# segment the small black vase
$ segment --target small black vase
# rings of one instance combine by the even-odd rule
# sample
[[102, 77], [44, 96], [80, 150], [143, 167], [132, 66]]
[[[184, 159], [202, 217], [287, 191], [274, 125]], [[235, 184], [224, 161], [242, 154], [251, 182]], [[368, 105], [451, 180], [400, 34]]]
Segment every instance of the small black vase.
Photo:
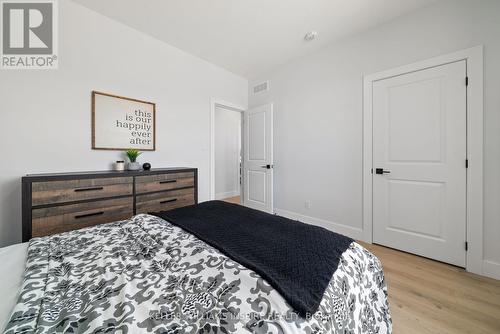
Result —
[[150, 170], [151, 168], [151, 164], [149, 163], [144, 163], [143, 165], [143, 169], [146, 171]]

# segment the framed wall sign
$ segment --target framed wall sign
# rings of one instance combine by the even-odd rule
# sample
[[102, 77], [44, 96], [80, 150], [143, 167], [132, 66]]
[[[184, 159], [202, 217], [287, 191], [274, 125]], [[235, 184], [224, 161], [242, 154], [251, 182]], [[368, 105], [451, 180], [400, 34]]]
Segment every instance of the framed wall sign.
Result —
[[156, 126], [155, 104], [150, 102], [94, 91], [92, 93], [92, 148], [99, 150], [118, 150], [135, 149], [143, 151], [154, 151], [156, 147], [155, 142], [155, 124]]

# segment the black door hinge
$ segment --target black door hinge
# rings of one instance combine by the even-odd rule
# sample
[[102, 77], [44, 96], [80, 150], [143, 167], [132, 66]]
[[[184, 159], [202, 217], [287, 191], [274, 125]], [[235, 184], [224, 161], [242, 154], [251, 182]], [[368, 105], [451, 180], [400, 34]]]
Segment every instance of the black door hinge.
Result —
[[465, 83], [467, 87], [469, 83], [469, 80], [468, 75], [465, 79]]
[[468, 168], [469, 167], [469, 163], [467, 158], [465, 161], [465, 168]]
[[465, 250], [468, 251], [468, 243], [466, 240], [465, 245]]

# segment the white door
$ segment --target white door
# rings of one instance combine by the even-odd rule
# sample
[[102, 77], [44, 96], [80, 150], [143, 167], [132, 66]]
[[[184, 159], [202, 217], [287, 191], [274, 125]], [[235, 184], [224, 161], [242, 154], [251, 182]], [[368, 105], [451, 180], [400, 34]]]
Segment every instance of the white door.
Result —
[[244, 161], [243, 165], [244, 171], [244, 205], [252, 208], [271, 213], [273, 212], [273, 104], [268, 104], [248, 110], [244, 114]]
[[377, 243], [459, 266], [465, 267], [466, 213], [466, 60], [384, 79], [373, 83], [373, 241]]

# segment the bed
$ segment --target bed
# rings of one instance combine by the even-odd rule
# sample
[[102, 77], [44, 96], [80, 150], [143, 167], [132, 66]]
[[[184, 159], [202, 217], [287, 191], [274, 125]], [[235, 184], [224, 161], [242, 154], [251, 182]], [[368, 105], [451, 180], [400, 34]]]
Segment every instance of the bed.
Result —
[[3, 296], [0, 299], [0, 330], [4, 329], [8, 321], [13, 309], [17, 302], [22, 285], [25, 266], [27, 255], [28, 243], [22, 243], [6, 247], [0, 249], [0, 284], [0, 296]]
[[[296, 304], [299, 291], [285, 291], [280, 283], [290, 281], [288, 277], [276, 277], [261, 269], [266, 265], [242, 265], [247, 257], [238, 262], [233, 259], [239, 257], [227, 247], [175, 220], [175, 214], [166, 216], [141, 214], [130, 219], [31, 240], [28, 247], [17, 249], [19, 259], [26, 255], [26, 269], [23, 275], [17, 273], [18, 279], [10, 277], [11, 287], [20, 286], [15, 305], [2, 305], [2, 311], [11, 308], [5, 327], [5, 333], [31, 332], [42, 333], [112, 333], [116, 332], [129, 333], [143, 332], [156, 333], [391, 333], [392, 327], [383, 272], [379, 259], [356, 242], [349, 242], [346, 248], [338, 257], [337, 267], [329, 278], [313, 313], [304, 313]], [[255, 217], [249, 212], [232, 206], [234, 211], [249, 219]], [[256, 223], [252, 233], [265, 233]], [[300, 228], [306, 224], [282, 221]], [[268, 215], [266, 220], [286, 219]], [[306, 286], [299, 288], [306, 294], [309, 290]], [[301, 268], [296, 268], [298, 276], [303, 275]], [[286, 262], [296, 261], [292, 254]], [[226, 204], [217, 202], [217, 206], [224, 208]], [[308, 272], [309, 277], [316, 277], [314, 273]], [[317, 231], [323, 233], [332, 233], [325, 230]], [[180, 212], [190, 214], [189, 209]], [[282, 250], [274, 249], [277, 254]]]

